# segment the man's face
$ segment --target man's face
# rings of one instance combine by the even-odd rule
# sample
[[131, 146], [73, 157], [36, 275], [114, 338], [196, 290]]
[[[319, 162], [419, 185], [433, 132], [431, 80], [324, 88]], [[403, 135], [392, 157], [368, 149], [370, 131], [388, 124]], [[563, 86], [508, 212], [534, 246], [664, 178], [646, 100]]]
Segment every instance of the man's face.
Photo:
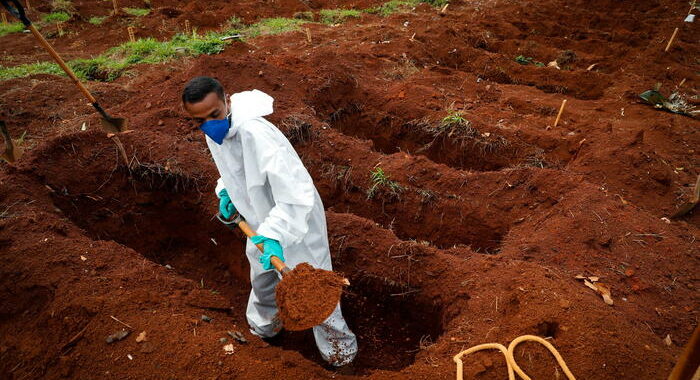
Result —
[[226, 105], [224, 100], [220, 99], [215, 92], [211, 92], [200, 101], [196, 103], [185, 103], [184, 106], [185, 109], [195, 121], [197, 128], [203, 123], [212, 120], [217, 120], [224, 119], [227, 115]]

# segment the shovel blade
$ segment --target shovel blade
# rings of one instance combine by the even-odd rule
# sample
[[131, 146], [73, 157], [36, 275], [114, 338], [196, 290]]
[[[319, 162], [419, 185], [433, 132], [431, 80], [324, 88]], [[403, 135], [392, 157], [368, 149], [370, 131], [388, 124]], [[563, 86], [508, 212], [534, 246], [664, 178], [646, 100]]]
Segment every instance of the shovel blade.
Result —
[[116, 133], [123, 132], [128, 130], [128, 121], [123, 118], [110, 118], [106, 119], [104, 118], [100, 120], [103, 128], [107, 131], [112, 133]]

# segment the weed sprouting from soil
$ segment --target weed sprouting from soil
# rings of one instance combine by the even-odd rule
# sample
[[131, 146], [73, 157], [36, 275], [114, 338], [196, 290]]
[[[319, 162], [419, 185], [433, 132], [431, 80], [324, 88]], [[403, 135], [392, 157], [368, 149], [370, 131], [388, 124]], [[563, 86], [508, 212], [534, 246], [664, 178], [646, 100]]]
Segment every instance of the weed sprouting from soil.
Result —
[[433, 191], [426, 189], [418, 189], [417, 192], [420, 197], [420, 200], [422, 204], [428, 204], [432, 203], [436, 200], [437, 196]]
[[20, 22], [15, 22], [13, 23], [5, 23], [7, 24], [0, 23], [0, 37], [11, 33], [15, 33], [20, 32], [24, 30], [24, 25]]
[[53, 12], [42, 16], [41, 21], [44, 23], [51, 23], [64, 22], [68, 21], [71, 17], [72, 16], [68, 13], [64, 12]]
[[99, 25], [108, 17], [106, 16], [94, 16], [89, 19], [89, 23], [95, 25]]
[[325, 24], [337, 24], [341, 23], [345, 21], [349, 18], [359, 18], [361, 15], [361, 11], [357, 10], [349, 9], [324, 9], [319, 12], [320, 21]]
[[394, 180], [391, 180], [381, 167], [376, 167], [371, 173], [371, 179], [372, 185], [367, 192], [367, 199], [371, 199], [380, 193], [385, 193], [389, 199], [400, 199], [400, 194], [404, 191], [404, 187]]
[[534, 61], [534, 58], [530, 57], [526, 57], [522, 55], [517, 56], [513, 59], [518, 63], [522, 65], [526, 65], [533, 64], [536, 66], [540, 67], [544, 67], [546, 65], [543, 63], [538, 61]]
[[140, 17], [148, 15], [150, 13], [150, 9], [142, 8], [123, 8], [124, 11], [128, 14], [133, 16]]
[[344, 192], [347, 192], [354, 187], [351, 176], [352, 170], [352, 166], [342, 165], [338, 165], [331, 163], [323, 163], [322, 166], [322, 176], [328, 178], [332, 179], [335, 187], [340, 189]]

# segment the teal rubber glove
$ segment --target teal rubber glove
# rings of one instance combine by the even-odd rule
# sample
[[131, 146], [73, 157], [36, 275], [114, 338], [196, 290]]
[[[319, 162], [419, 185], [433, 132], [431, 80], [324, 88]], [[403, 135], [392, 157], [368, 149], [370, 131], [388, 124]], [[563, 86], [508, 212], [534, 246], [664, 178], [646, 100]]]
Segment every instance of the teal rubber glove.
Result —
[[271, 257], [274, 256], [278, 257], [282, 262], [286, 262], [283, 254], [283, 250], [281, 246], [277, 240], [271, 239], [261, 235], [256, 235], [251, 238], [251, 240], [255, 245], [262, 243], [263, 245], [263, 251], [258, 261], [263, 265], [263, 269], [266, 270], [274, 269], [274, 267], [271, 263]]
[[219, 210], [225, 219], [230, 219], [232, 215], [234, 215], [237, 211], [230, 198], [226, 189], [222, 189], [218, 194], [219, 198]]

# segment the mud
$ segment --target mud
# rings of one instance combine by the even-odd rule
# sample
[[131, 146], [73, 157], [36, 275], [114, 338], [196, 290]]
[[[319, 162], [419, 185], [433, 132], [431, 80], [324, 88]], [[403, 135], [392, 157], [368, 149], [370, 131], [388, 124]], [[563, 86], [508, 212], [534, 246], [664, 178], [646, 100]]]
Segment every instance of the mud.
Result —
[[275, 296], [279, 311], [279, 317], [284, 328], [291, 331], [299, 331], [308, 329], [321, 323], [327, 319], [336, 307], [340, 299], [345, 281], [342, 277], [331, 271], [317, 269], [306, 263], [301, 263], [290, 272], [284, 276], [282, 281], [276, 287]]
[[[550, 0], [451, 2], [446, 15], [424, 3], [409, 13], [383, 17], [368, 14], [340, 26], [309, 25], [312, 42], [300, 31], [232, 44], [222, 54], [141, 67], [114, 82], [87, 84], [110, 113], [128, 116], [134, 132], [120, 135], [133, 166], [125, 167], [113, 142], [99, 129], [99, 120], [68, 79], [44, 75], [3, 81], [0, 91], [0, 115], [14, 136], [21, 136], [26, 155], [14, 165], [0, 165], [0, 373], [3, 378], [279, 378], [453, 379], [453, 355], [474, 345], [489, 342], [507, 343], [523, 333], [549, 337], [578, 379], [665, 379], [697, 323], [699, 257], [697, 209], [679, 220], [664, 220], [691, 197], [698, 172], [699, 123], [693, 118], [658, 111], [639, 101], [636, 95], [660, 82], [664, 94], [676, 90], [697, 106], [697, 23], [680, 23], [688, 10], [686, 4], [666, 0], [638, 2]], [[257, 88], [275, 97], [275, 112], [269, 118], [289, 137], [313, 178], [325, 205], [334, 270], [351, 282], [341, 296], [342, 311], [361, 348], [352, 368], [341, 373], [322, 362], [310, 331], [285, 331], [269, 343], [248, 333], [245, 311], [250, 285], [243, 235], [231, 232], [212, 219], [217, 203], [213, 189], [218, 176], [200, 133], [179, 107], [183, 83], [196, 74], [220, 78], [228, 93]], [[108, 17], [99, 29], [84, 20], [107, 14], [110, 2], [73, 1], [79, 15], [66, 24], [67, 36], [50, 40], [69, 58], [94, 55], [126, 39], [125, 26], [137, 21], [137, 36], [170, 37], [187, 18], [200, 30], [216, 27], [235, 14], [247, 21], [339, 6], [340, 2], [152, 2], [151, 14], [139, 19], [124, 15]], [[514, 355], [525, 371], [536, 380], [562, 377], [545, 348], [524, 343]], [[49, 59], [27, 34], [0, 37], [4, 66]], [[465, 379], [501, 379], [507, 372], [497, 353], [481, 352], [465, 359]], [[578, 275], [597, 276], [612, 289], [613, 307], [574, 278]], [[249, 342], [227, 355], [220, 340], [229, 331], [241, 331]], [[517, 55], [545, 63], [562, 57], [562, 70], [516, 63]], [[105, 338], [125, 328], [113, 316], [134, 328], [126, 339], [106, 345]], [[677, 26], [680, 30], [671, 50], [664, 54], [665, 40]], [[551, 128], [563, 98], [569, 102], [557, 128]], [[379, 167], [387, 178], [378, 185], [371, 176]], [[379, 3], [359, 1], [343, 5], [365, 7]], [[144, 7], [142, 2], [125, 0], [121, 6]], [[133, 338], [145, 330], [149, 340], [139, 343]], [[464, 121], [445, 123], [448, 115], [459, 115]], [[41, 13], [49, 1], [32, 1]], [[213, 319], [203, 324], [202, 313]]]

